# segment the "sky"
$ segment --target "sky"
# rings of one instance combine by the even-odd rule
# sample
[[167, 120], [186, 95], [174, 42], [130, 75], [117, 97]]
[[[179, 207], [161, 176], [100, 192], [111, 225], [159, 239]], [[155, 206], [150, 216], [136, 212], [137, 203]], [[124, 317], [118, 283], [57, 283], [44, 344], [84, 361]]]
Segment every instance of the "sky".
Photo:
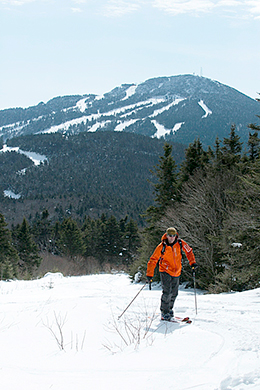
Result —
[[184, 74], [195, 74], [215, 80], [232, 87], [255, 99], [260, 91], [260, 0], [254, 0], [17, 0], [0, 0], [0, 109], [32, 106], [59, 96], [90, 93], [101, 95], [122, 84], [140, 83], [154, 77]]

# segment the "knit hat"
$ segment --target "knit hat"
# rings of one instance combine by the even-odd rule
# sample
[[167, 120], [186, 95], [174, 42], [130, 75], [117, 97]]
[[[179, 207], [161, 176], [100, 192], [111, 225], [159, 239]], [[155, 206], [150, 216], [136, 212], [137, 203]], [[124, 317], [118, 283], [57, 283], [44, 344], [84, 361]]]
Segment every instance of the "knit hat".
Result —
[[166, 233], [169, 235], [176, 235], [177, 234], [177, 230], [173, 227], [171, 227], [167, 229]]

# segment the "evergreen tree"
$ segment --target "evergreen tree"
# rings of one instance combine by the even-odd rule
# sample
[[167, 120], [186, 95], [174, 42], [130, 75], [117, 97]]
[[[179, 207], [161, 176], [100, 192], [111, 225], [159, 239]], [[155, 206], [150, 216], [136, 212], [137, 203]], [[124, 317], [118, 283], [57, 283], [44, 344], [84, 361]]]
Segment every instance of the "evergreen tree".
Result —
[[178, 175], [176, 171], [176, 165], [174, 160], [172, 156], [172, 146], [168, 143], [164, 143], [164, 155], [159, 157], [159, 164], [156, 164], [155, 171], [151, 171], [156, 179], [156, 183], [152, 183], [154, 188], [155, 200], [155, 206], [150, 206], [147, 210], [145, 214], [146, 217], [151, 226], [157, 221], [164, 212], [168, 205], [172, 204], [177, 198], [178, 189], [177, 182]]
[[86, 217], [84, 221], [82, 228], [83, 237], [85, 245], [85, 255], [86, 257], [91, 256], [93, 256], [97, 258], [97, 248], [99, 241], [97, 225], [97, 221], [93, 220], [89, 217]]
[[212, 155], [211, 148], [208, 153], [203, 150], [202, 144], [199, 139], [197, 139], [192, 143], [190, 144], [185, 153], [185, 161], [182, 163], [181, 168], [181, 181], [183, 182], [187, 181], [190, 176], [193, 175], [196, 170], [202, 168], [207, 164], [209, 160], [209, 156], [211, 156]]
[[260, 143], [260, 139], [258, 137], [258, 133], [254, 131], [253, 135], [250, 131], [249, 136], [248, 144], [249, 148], [249, 160], [252, 162], [259, 158]]
[[50, 222], [48, 218], [49, 214], [48, 210], [44, 210], [42, 213], [41, 218], [37, 220], [36, 221], [33, 225], [33, 232], [35, 240], [41, 250], [51, 249], [51, 240], [50, 242], [51, 234], [51, 226]]
[[110, 216], [112, 217], [109, 217], [104, 226], [103, 233], [101, 237], [100, 245], [104, 254], [106, 254], [106, 257], [111, 261], [115, 260], [117, 255], [118, 256], [120, 252], [121, 254], [123, 244], [122, 239], [122, 237], [118, 222], [114, 216]]
[[224, 138], [223, 141], [223, 147], [221, 148], [222, 154], [222, 163], [227, 166], [230, 167], [239, 162], [241, 159], [242, 143], [238, 140], [240, 140], [240, 137], [236, 134], [235, 129], [236, 131], [236, 126], [232, 124], [230, 133], [229, 138]]
[[61, 225], [59, 244], [60, 250], [72, 259], [80, 256], [84, 255], [86, 249], [82, 233], [76, 222], [71, 218], [66, 218]]
[[31, 233], [30, 227], [26, 219], [24, 217], [22, 224], [17, 226], [13, 231], [13, 236], [16, 248], [18, 252], [20, 260], [19, 264], [22, 274], [27, 274], [28, 276], [32, 276], [33, 270], [40, 265], [41, 259], [38, 253], [38, 248], [35, 242]]
[[139, 245], [140, 239], [138, 229], [138, 227], [136, 223], [133, 219], [130, 219], [125, 228], [124, 234], [126, 242], [127, 242], [127, 249], [130, 254], [132, 254], [136, 253], [136, 251]]
[[18, 252], [17, 252], [12, 243], [11, 232], [7, 229], [7, 225], [5, 221], [4, 217], [0, 212], [0, 273], [1, 279], [7, 279], [12, 278], [17, 276], [17, 264], [19, 260]]
[[164, 148], [164, 155], [159, 158], [159, 164], [157, 164], [156, 171], [154, 174], [158, 180], [156, 184], [154, 184], [155, 198], [156, 203], [162, 211], [170, 204], [176, 199], [177, 191], [177, 180], [176, 165], [174, 160], [172, 156], [172, 147], [169, 143], [165, 143]]
[[221, 143], [218, 137], [217, 137], [215, 141], [214, 150], [215, 148], [214, 155], [213, 164], [215, 168], [216, 169], [220, 169], [220, 168], [222, 164], [222, 157], [223, 155], [220, 144], [222, 144]]

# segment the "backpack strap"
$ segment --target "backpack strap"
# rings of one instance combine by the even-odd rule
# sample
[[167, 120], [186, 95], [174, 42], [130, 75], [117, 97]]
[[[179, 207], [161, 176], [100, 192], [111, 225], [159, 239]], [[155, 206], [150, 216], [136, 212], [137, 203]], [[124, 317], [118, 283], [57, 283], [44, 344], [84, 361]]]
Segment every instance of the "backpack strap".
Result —
[[178, 242], [180, 246], [181, 254], [181, 262], [183, 262], [183, 254], [182, 245], [182, 241], [179, 237], [178, 239]]
[[163, 246], [161, 251], [161, 255], [159, 259], [158, 263], [159, 265], [162, 259], [163, 254], [164, 255], [166, 247], [166, 243], [167, 242], [163, 241]]
[[163, 246], [161, 251], [161, 255], [163, 255], [165, 252], [166, 247], [166, 243], [167, 242], [163, 241]]

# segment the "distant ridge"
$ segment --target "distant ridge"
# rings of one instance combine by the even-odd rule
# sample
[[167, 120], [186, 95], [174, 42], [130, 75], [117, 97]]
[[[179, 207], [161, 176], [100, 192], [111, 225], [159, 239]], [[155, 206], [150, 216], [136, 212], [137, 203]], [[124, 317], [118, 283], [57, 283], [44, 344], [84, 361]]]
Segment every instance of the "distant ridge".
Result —
[[57, 97], [45, 103], [40, 103], [35, 106], [24, 109], [20, 108], [12, 108], [0, 111], [0, 135], [5, 140], [22, 135], [60, 132], [64, 134], [77, 134], [84, 131], [92, 132], [101, 131], [116, 131], [129, 132], [179, 142], [187, 145], [199, 137], [204, 146], [213, 145], [217, 136], [221, 139], [229, 134], [231, 125], [235, 124], [242, 142], [246, 143], [248, 139], [248, 124], [254, 122], [257, 114], [259, 114], [259, 104], [251, 98], [228, 86], [204, 77], [192, 75], [180, 75], [178, 76], [152, 78], [139, 84], [124, 84], [100, 96], [92, 94]]

